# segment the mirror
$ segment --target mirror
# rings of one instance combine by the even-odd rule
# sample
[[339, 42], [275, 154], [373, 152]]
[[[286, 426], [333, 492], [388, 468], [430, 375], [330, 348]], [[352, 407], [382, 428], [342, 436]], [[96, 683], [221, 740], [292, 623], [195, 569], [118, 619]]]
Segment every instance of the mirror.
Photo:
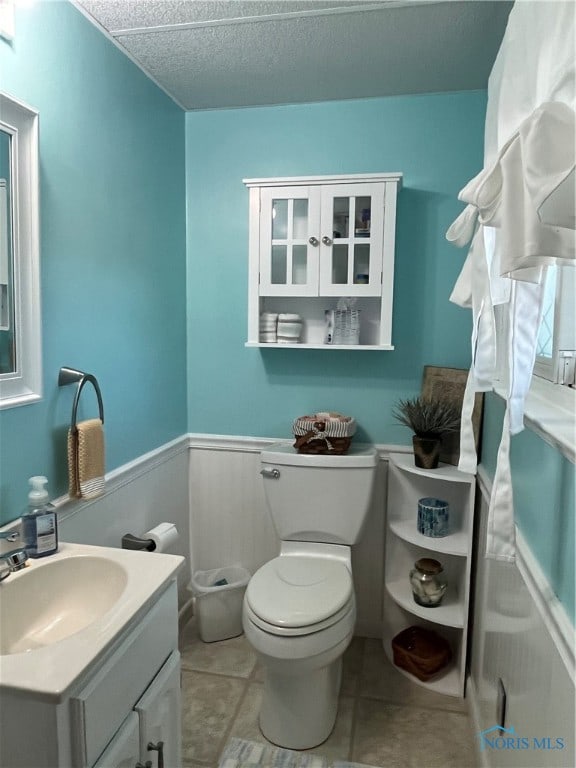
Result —
[[11, 138], [10, 134], [4, 131], [0, 131], [0, 374], [11, 373], [15, 368], [14, 320], [13, 313], [13, 283], [11, 221]]
[[41, 349], [39, 261], [38, 112], [4, 93], [0, 93], [0, 408], [7, 408], [30, 403], [41, 398]]

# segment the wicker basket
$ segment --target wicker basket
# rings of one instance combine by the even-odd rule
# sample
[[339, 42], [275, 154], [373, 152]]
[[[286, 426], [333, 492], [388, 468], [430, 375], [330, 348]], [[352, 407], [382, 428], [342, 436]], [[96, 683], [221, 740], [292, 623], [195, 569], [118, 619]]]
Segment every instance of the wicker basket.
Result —
[[307, 440], [304, 436], [296, 438], [294, 445], [297, 449], [299, 453], [308, 454], [328, 454], [341, 455], [346, 454], [349, 449], [351, 442], [351, 438], [330, 438], [329, 443], [332, 447], [332, 449], [329, 448], [325, 439], [313, 439]]
[[411, 626], [401, 632], [393, 638], [392, 644], [394, 663], [399, 667], [412, 674], [422, 681], [428, 681], [446, 667], [451, 660], [452, 656], [451, 650], [446, 640], [435, 632], [416, 626]]
[[316, 413], [318, 414], [299, 417], [293, 422], [293, 431], [295, 438], [294, 446], [300, 453], [341, 455], [346, 453], [350, 446], [352, 438], [356, 430], [356, 423], [353, 418], [335, 414]]

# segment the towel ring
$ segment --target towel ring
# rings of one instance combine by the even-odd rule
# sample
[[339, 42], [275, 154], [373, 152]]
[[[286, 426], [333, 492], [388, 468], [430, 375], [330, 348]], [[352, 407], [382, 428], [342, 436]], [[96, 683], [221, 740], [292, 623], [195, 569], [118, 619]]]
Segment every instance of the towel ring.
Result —
[[95, 376], [78, 370], [66, 367], [60, 369], [58, 380], [58, 386], [66, 386], [72, 383], [79, 383], [73, 403], [71, 422], [71, 429], [73, 432], [77, 431], [77, 412], [80, 396], [84, 386], [88, 381], [92, 384], [95, 390], [98, 402], [99, 410], [99, 416], [102, 423], [104, 423], [104, 413], [102, 396], [98, 382]]

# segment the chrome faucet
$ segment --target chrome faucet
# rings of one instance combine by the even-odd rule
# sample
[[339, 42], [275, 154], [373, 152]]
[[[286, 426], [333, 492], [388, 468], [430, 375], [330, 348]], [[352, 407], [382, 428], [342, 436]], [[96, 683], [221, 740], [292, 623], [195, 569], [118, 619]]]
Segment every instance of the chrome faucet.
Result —
[[[25, 549], [16, 549], [4, 554], [0, 555], [0, 582], [4, 580], [12, 573], [20, 570], [25, 567], [28, 559], [28, 554]], [[0, 534], [0, 538], [6, 539], [13, 542], [19, 535], [17, 531], [12, 534], [13, 538], [10, 536]]]

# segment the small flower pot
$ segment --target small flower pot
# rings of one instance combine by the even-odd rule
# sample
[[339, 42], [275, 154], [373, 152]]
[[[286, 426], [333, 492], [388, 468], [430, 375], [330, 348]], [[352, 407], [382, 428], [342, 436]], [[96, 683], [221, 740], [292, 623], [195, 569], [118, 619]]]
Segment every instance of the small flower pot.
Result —
[[414, 435], [412, 439], [413, 445], [415, 464], [418, 468], [433, 469], [438, 467], [441, 447], [441, 438], [425, 437]]

